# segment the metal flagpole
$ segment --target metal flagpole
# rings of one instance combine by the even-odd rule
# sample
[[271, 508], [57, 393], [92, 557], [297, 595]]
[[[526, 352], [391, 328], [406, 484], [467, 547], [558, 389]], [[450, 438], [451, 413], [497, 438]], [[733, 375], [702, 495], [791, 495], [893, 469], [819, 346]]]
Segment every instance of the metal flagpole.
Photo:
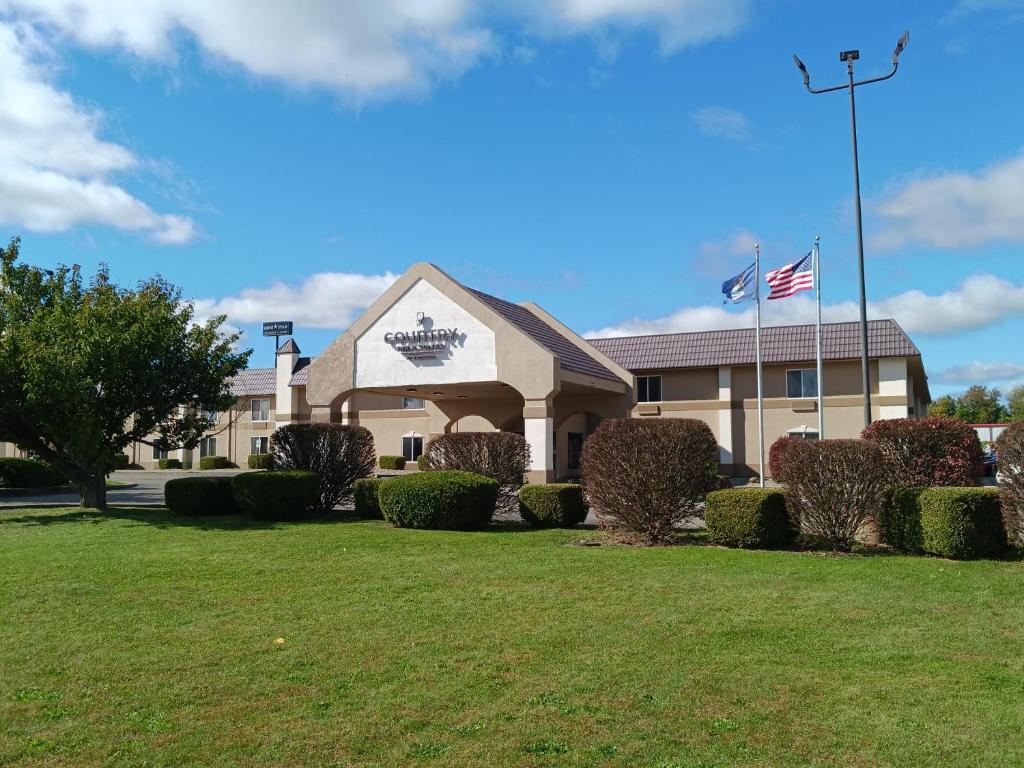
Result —
[[821, 311], [820, 259], [820, 236], [815, 236], [813, 263], [817, 310], [816, 346], [817, 366], [816, 376], [817, 380], [818, 440], [824, 439], [824, 426], [823, 393], [824, 386], [823, 377], [822, 334]]
[[759, 244], [755, 242], [755, 291], [756, 313], [756, 341], [755, 345], [756, 359], [757, 385], [758, 430], [759, 452], [759, 483], [761, 488], [765, 488], [765, 453], [764, 430], [763, 395], [762, 356], [761, 341], [760, 270], [760, 259]]

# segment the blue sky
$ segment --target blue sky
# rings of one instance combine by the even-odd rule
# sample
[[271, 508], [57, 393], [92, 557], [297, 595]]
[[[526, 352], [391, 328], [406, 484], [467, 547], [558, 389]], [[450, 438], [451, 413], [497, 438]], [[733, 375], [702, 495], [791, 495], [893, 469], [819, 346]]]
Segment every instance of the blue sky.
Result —
[[[269, 364], [273, 342], [258, 336], [258, 320], [294, 319], [303, 351], [316, 354], [410, 262], [431, 260], [464, 282], [512, 300], [535, 300], [579, 332], [638, 333], [743, 325], [750, 317], [720, 304], [719, 284], [749, 263], [756, 238], [768, 269], [800, 256], [821, 235], [826, 319], [855, 318], [856, 279], [848, 103], [844, 93], [810, 96], [790, 58], [799, 52], [816, 85], [839, 83], [846, 75], [837, 52], [859, 47], [861, 77], [887, 72], [893, 45], [905, 28], [912, 34], [895, 79], [857, 91], [869, 293], [874, 316], [896, 316], [922, 348], [934, 395], [978, 382], [1006, 387], [1024, 379], [1024, 356], [1014, 342], [1024, 331], [1024, 105], [1019, 97], [1019, 39], [1024, 27], [1021, 0], [832, 3], [726, 0], [531, 0], [519, 3], [440, 0], [300, 4], [142, 0], [0, 0], [0, 234], [22, 236], [24, 258], [37, 264], [106, 262], [122, 283], [160, 272], [197, 300], [200, 312], [226, 311], [256, 351], [253, 365]], [[771, 308], [770, 322], [803, 321], [814, 316], [806, 295]]]

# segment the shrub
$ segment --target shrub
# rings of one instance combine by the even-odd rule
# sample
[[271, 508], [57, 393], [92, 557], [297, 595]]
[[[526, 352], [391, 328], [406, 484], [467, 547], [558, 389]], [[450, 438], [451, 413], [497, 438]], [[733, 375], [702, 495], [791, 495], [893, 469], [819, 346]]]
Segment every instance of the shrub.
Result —
[[879, 445], [886, 469], [892, 482], [905, 487], [920, 486], [977, 486], [984, 471], [982, 446], [977, 434], [969, 425], [960, 419], [944, 417], [889, 419], [875, 421], [863, 431], [862, 437]]
[[301, 470], [284, 470], [282, 471], [250, 472], [240, 474], [230, 478], [233, 495], [236, 503], [241, 510], [261, 519], [276, 520], [288, 520], [298, 518], [311, 511], [319, 508], [320, 492], [319, 478], [315, 473]]
[[404, 456], [388, 455], [383, 455], [379, 457], [378, 462], [380, 469], [385, 470], [404, 470], [406, 464], [406, 460]]
[[200, 458], [199, 468], [202, 470], [223, 469], [229, 466], [228, 458], [224, 456], [207, 456]]
[[130, 458], [127, 454], [119, 453], [114, 455], [112, 463], [112, 468], [115, 470], [121, 470], [129, 468], [130, 464]]
[[530, 465], [530, 450], [524, 436], [508, 432], [460, 432], [438, 436], [429, 442], [424, 453], [426, 468], [430, 471], [444, 471], [455, 470], [471, 472], [496, 480], [499, 485], [498, 509], [508, 512], [514, 511], [517, 507], [516, 493], [523, 483], [524, 475]]
[[999, 556], [1005, 552], [1007, 541], [1000, 508], [998, 490], [990, 488], [961, 488], [940, 487], [924, 489], [918, 497], [922, 535], [923, 551], [955, 559], [965, 559]]
[[588, 513], [588, 506], [581, 486], [577, 484], [561, 483], [523, 485], [518, 494], [519, 512], [524, 521], [533, 526], [540, 527], [556, 527], [571, 528], [584, 521]]
[[232, 477], [219, 476], [217, 477], [188, 477], [169, 480], [164, 487], [165, 505], [178, 514], [192, 516], [223, 515], [239, 513], [239, 509], [235, 502], [232, 490]]
[[775, 440], [769, 448], [769, 471], [772, 479], [778, 482], [784, 482], [785, 471], [788, 449], [794, 444], [805, 438], [792, 437], [787, 435], [783, 435]]
[[784, 494], [777, 490], [757, 488], [739, 488], [712, 492], [708, 495], [705, 507], [705, 516], [709, 538], [712, 543], [730, 547], [772, 549], [792, 546], [798, 532], [787, 510]]
[[12, 457], [0, 458], [0, 487], [19, 488], [34, 488], [65, 485], [67, 481], [63, 476], [47, 463], [36, 459]]
[[351, 495], [355, 480], [372, 474], [376, 461], [373, 437], [366, 428], [346, 425], [324, 424], [293, 424], [278, 428], [271, 436], [270, 449], [274, 466], [281, 470], [301, 470], [314, 472], [320, 479], [320, 511], [329, 513], [337, 504]]
[[158, 460], [158, 469], [182, 469], [182, 464], [181, 460], [174, 458], [163, 458]]
[[878, 520], [886, 488], [891, 484], [885, 471], [880, 450], [873, 441], [847, 440], [802, 440], [787, 448], [785, 468], [787, 504], [793, 517], [799, 521], [802, 533], [824, 540], [836, 550], [848, 550], [858, 534], [870, 523]]
[[676, 525], [686, 518], [701, 515], [701, 505], [707, 493], [717, 487], [718, 455], [717, 443], [710, 429], [704, 422], [691, 419], [608, 419], [601, 422], [584, 444], [581, 465], [584, 489], [594, 511], [604, 522], [641, 534], [650, 543], [665, 542], [672, 537]]
[[913, 553], [920, 553], [923, 549], [919, 497], [924, 488], [916, 487], [895, 487], [887, 489], [878, 522], [882, 541], [897, 550]]
[[1010, 542], [1018, 546], [1024, 543], [1024, 422], [1015, 422], [1003, 431], [996, 443], [998, 459], [998, 469], [997, 476], [1000, 488], [1002, 508]]
[[247, 459], [247, 465], [250, 470], [268, 470], [273, 468], [273, 459], [271, 454], [267, 453], [263, 454], [250, 454]]
[[418, 471], [429, 471], [428, 460], [425, 454], [421, 454], [416, 460], [417, 466]]
[[382, 519], [378, 495], [381, 483], [385, 482], [385, 478], [361, 478], [354, 483], [354, 503], [356, 516], [367, 519]]
[[471, 472], [439, 470], [391, 478], [378, 486], [378, 500], [383, 517], [397, 527], [461, 530], [473, 530], [485, 528], [489, 523], [495, 510], [499, 487], [497, 481]]

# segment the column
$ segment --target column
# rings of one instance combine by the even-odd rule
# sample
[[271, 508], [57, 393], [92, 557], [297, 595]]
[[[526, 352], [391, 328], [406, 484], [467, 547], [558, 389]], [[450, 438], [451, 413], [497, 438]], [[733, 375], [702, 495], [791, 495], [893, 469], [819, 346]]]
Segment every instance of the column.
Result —
[[553, 407], [550, 399], [534, 400], [525, 400], [523, 412], [524, 424], [524, 435], [531, 452], [530, 464], [525, 479], [531, 483], [542, 483], [551, 482], [554, 478], [553, 454], [554, 446], [554, 430]]
[[330, 423], [331, 419], [331, 410], [330, 405], [313, 405], [311, 408], [310, 422], [315, 423]]
[[719, 445], [719, 459], [721, 466], [729, 465], [730, 473], [733, 462], [732, 402], [731, 379], [731, 366], [720, 366], [718, 370], [718, 388], [719, 410], [718, 423]]
[[[877, 418], [881, 419], [904, 418], [908, 417], [908, 370], [906, 358], [883, 358], [878, 361], [878, 397]], [[883, 398], [903, 400], [901, 404], [885, 404]]]

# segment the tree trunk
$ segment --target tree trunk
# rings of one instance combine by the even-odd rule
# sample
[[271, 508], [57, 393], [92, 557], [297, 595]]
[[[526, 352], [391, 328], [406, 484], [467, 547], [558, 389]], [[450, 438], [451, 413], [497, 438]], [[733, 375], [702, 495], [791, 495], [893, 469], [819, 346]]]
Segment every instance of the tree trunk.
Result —
[[107, 509], [106, 490], [106, 477], [102, 472], [88, 477], [84, 479], [80, 482], [80, 506], [83, 508], [95, 508], [103, 510]]

